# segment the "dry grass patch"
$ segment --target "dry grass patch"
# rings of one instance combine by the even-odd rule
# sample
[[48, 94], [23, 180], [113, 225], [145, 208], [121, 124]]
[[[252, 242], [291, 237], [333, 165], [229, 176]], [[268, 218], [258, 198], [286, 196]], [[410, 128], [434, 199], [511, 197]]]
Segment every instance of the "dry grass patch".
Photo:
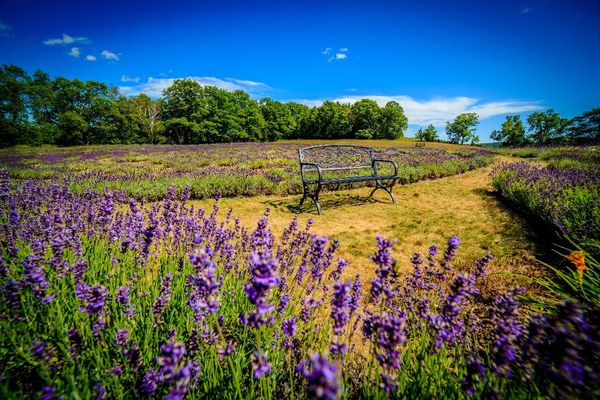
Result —
[[[374, 274], [374, 265], [367, 259], [375, 250], [375, 235], [380, 234], [387, 238], [396, 239], [395, 254], [401, 271], [408, 272], [411, 268], [409, 260], [414, 251], [426, 252], [430, 244], [437, 244], [443, 250], [449, 237], [455, 235], [460, 237], [462, 241], [456, 266], [461, 269], [468, 269], [472, 267], [476, 258], [490, 252], [495, 256], [487, 286], [490, 291], [502, 290], [517, 283], [525, 285], [526, 281], [515, 282], [515, 278], [505, 273], [517, 273], [527, 275], [539, 275], [542, 270], [535, 260], [536, 252], [534, 230], [527, 222], [503, 205], [495, 195], [489, 179], [490, 166], [455, 176], [394, 187], [397, 203], [392, 205], [387, 194], [380, 192], [372, 199], [367, 198], [370, 188], [364, 188], [334, 192], [322, 193], [323, 216], [318, 216], [310, 200], [305, 203], [302, 213], [298, 213], [297, 206], [300, 196], [235, 198], [221, 200], [222, 213], [232, 207], [236, 216], [251, 230], [267, 207], [271, 209], [270, 223], [275, 234], [280, 234], [294, 217], [298, 217], [300, 223], [304, 225], [309, 218], [316, 219], [312, 232], [340, 239], [338, 255], [351, 261], [346, 271], [348, 276], [359, 274], [365, 279], [370, 279]], [[209, 208], [213, 202], [207, 201], [195, 201], [195, 205]]]

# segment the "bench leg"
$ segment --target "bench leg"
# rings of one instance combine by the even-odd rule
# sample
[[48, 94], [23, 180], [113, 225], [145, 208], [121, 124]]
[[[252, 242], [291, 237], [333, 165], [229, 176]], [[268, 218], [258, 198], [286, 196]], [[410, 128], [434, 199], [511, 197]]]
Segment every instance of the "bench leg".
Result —
[[397, 204], [394, 196], [392, 192], [392, 189], [395, 183], [394, 179], [390, 185], [385, 185], [380, 182], [382, 181], [376, 180], [376, 185], [375, 187], [370, 194], [369, 197], [372, 197], [375, 192], [380, 189], [381, 189], [387, 192], [391, 199], [393, 204]]
[[319, 183], [316, 188], [314, 192], [311, 193], [311, 192], [307, 186], [304, 187], [304, 193], [302, 198], [299, 204], [298, 208], [301, 208], [304, 202], [307, 197], [311, 199], [314, 202], [317, 209], [319, 215], [322, 215], [322, 209], [318, 199], [320, 191], [321, 191], [322, 187], [323, 186]]

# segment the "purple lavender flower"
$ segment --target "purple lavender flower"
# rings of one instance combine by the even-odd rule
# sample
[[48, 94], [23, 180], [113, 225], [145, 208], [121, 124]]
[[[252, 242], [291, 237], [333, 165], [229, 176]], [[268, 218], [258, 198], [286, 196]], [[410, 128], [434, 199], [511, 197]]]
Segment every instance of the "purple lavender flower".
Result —
[[118, 304], [124, 308], [124, 314], [132, 318], [135, 314], [135, 310], [133, 306], [130, 301], [130, 288], [125, 286], [117, 289], [117, 292], [115, 296], [115, 300]]
[[395, 267], [396, 267], [396, 261], [391, 255], [391, 249], [395, 242], [386, 240], [378, 235], [376, 238], [378, 249], [374, 256], [369, 257], [377, 266], [376, 274], [377, 278], [372, 282], [371, 289], [371, 295], [374, 303], [378, 302], [382, 295], [385, 295], [384, 300], [393, 298], [396, 294], [395, 290], [393, 288], [397, 274]]
[[4, 296], [5, 301], [8, 308], [16, 313], [19, 313], [21, 309], [21, 302], [20, 297], [24, 284], [22, 280], [9, 279], [5, 283], [2, 289]]
[[219, 285], [215, 277], [216, 265], [212, 262], [206, 248], [201, 248], [198, 253], [190, 255], [190, 261], [196, 270], [196, 274], [188, 276], [188, 284], [191, 288], [190, 296], [188, 303], [195, 313], [195, 321], [200, 324], [207, 316], [216, 312], [219, 310], [219, 295], [218, 293]]
[[96, 400], [106, 400], [108, 399], [108, 395], [106, 389], [102, 383], [97, 383], [94, 388]]
[[348, 322], [350, 317], [349, 307], [351, 299], [350, 291], [351, 291], [353, 285], [351, 280], [346, 283], [335, 283], [334, 288], [333, 297], [331, 307], [331, 318], [334, 320], [333, 329], [335, 335], [339, 335], [343, 334], [344, 328]]
[[225, 358], [231, 355], [235, 352], [236, 348], [236, 344], [230, 341], [224, 346], [220, 348], [219, 347], [218, 354], [219, 358], [221, 361]]
[[56, 390], [50, 386], [44, 386], [43, 388], [42, 386], [40, 400], [57, 400], [63, 399], [63, 396], [57, 397], [56, 394]]
[[396, 387], [395, 375], [389, 375], [385, 373], [381, 373], [380, 376], [381, 379], [380, 386], [382, 388], [388, 393], [392, 393], [395, 391]]
[[274, 306], [268, 303], [268, 291], [279, 284], [279, 277], [275, 274], [276, 266], [275, 260], [268, 256], [262, 253], [252, 253], [250, 271], [251, 275], [250, 282], [245, 285], [245, 291], [249, 300], [256, 308], [247, 315], [243, 314], [240, 317], [241, 321], [246, 325], [253, 327], [259, 327], [265, 324], [271, 324], [273, 316], [267, 317], [267, 314], [273, 310]]
[[49, 287], [49, 283], [46, 279], [44, 269], [37, 264], [38, 261], [36, 256], [27, 256], [23, 263], [25, 275], [25, 281], [29, 287], [30, 287], [36, 298], [42, 299], [45, 304], [50, 303], [55, 296], [52, 294], [46, 297], [46, 292]]
[[159, 381], [159, 375], [157, 371], [152, 367], [147, 374], [143, 377], [141, 389], [143, 393], [150, 394], [154, 394], [157, 389]]
[[129, 329], [117, 329], [117, 330], [114, 341], [116, 345], [120, 347], [124, 347], [129, 341]]
[[518, 344], [519, 340], [524, 328], [521, 322], [518, 308], [519, 304], [515, 297], [525, 291], [521, 289], [515, 289], [504, 295], [497, 297], [495, 301], [495, 306], [493, 310], [493, 319], [495, 327], [493, 345], [494, 350], [492, 358], [494, 367], [494, 372], [500, 377], [512, 377], [511, 365], [517, 360]]
[[297, 316], [294, 316], [282, 322], [282, 330], [285, 336], [290, 337], [291, 337], [295, 336], [297, 328], [296, 321], [297, 323]]
[[172, 290], [171, 286], [172, 282], [172, 277], [170, 272], [162, 279], [160, 287], [160, 294], [156, 299], [153, 307], [153, 311], [154, 321], [155, 325], [162, 325], [162, 316], [166, 309], [168, 303], [171, 298], [171, 294]]
[[52, 370], [57, 370], [58, 366], [56, 355], [53, 349], [48, 346], [46, 342], [41, 342], [37, 340], [34, 340], [31, 350], [32, 355], [37, 358], [45, 364]]
[[308, 386], [308, 397], [318, 399], [333, 400], [337, 399], [340, 394], [340, 386], [338, 378], [338, 373], [336, 365], [328, 362], [327, 357], [316, 353], [311, 356], [309, 361], [304, 360], [299, 363], [296, 370], [307, 380]]
[[103, 286], [97, 285], [92, 287], [88, 286], [81, 286], [78, 290], [77, 294], [79, 298], [84, 304], [80, 309], [81, 311], [86, 313], [91, 316], [100, 313], [103, 309], [107, 298], [109, 294], [108, 290]]
[[352, 287], [352, 292], [349, 304], [349, 310], [350, 316], [354, 315], [355, 311], [359, 308], [362, 296], [362, 283], [360, 279], [360, 275], [356, 275]]
[[252, 356], [252, 361], [253, 377], [256, 381], [260, 379], [266, 374], [270, 373], [271, 369], [270, 363], [267, 362], [266, 356], [262, 349], [254, 352]]
[[290, 297], [288, 294], [285, 294], [281, 296], [280, 299], [277, 309], [279, 314], [283, 314], [289, 303]]

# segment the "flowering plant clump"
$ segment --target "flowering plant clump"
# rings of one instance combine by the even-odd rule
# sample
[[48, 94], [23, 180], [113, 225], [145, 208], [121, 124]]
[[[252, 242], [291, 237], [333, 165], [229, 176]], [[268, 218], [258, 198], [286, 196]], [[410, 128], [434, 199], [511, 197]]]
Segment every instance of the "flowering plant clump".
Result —
[[502, 196], [515, 203], [531, 215], [549, 225], [563, 235], [573, 239], [595, 255], [599, 254], [600, 242], [600, 164], [587, 164], [585, 169], [571, 167], [549, 166], [542, 167], [526, 162], [517, 162], [513, 163], [504, 163], [492, 170], [492, 182]]
[[[294, 218], [279, 237], [270, 230], [268, 210], [251, 231], [229, 210], [221, 210], [218, 200], [208, 212], [188, 203], [189, 191], [168, 190], [163, 201], [146, 207], [117, 192], [76, 194], [64, 184], [41, 185], [32, 181], [17, 186], [3, 174], [0, 196], [0, 349], [5, 361], [0, 364], [0, 398], [8, 398], [212, 398], [382, 398], [387, 396], [425, 398], [540, 398], [592, 398], [600, 389], [600, 316], [596, 307], [567, 300], [557, 305], [553, 313], [524, 312], [519, 288], [491, 300], [479, 288], [492, 257], [485, 254], [470, 267], [460, 259], [460, 238], [451, 236], [444, 250], [432, 245], [426, 253], [416, 253], [410, 258], [411, 273], [403, 275], [393, 254], [395, 241], [377, 236], [373, 255], [364, 267], [375, 275], [348, 277], [347, 261], [335, 256], [340, 242], [311, 232], [312, 219], [304, 227]], [[595, 261], [586, 255], [583, 282], [587, 280]], [[363, 290], [363, 282], [371, 282], [369, 290]]]

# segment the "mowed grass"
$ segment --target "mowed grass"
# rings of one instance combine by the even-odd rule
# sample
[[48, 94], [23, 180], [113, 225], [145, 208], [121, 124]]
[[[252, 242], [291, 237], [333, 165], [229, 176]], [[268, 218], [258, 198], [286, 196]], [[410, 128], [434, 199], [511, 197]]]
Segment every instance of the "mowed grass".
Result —
[[[392, 204], [387, 194], [382, 191], [377, 192], [372, 200], [367, 197], [371, 189], [364, 188], [322, 193], [321, 200], [324, 215], [318, 216], [311, 200], [306, 201], [300, 214], [297, 208], [300, 196], [273, 197], [233, 198], [220, 200], [222, 213], [233, 207], [234, 213], [251, 229], [268, 207], [271, 211], [270, 222], [275, 233], [281, 233], [293, 217], [297, 217], [301, 224], [305, 224], [310, 217], [315, 219], [312, 232], [337, 238], [340, 242], [339, 255], [351, 261], [346, 272], [348, 278], [357, 274], [369, 279], [373, 276], [375, 267], [367, 258], [375, 251], [375, 237], [378, 233], [386, 238], [397, 240], [394, 253], [401, 271], [406, 272], [411, 268], [409, 259], [416, 250], [426, 254], [430, 244], [437, 244], [442, 253], [450, 236], [459, 236], [462, 241], [456, 266], [460, 269], [466, 266], [472, 266], [474, 259], [490, 251], [495, 257], [490, 271], [493, 276], [487, 281], [493, 293], [515, 284], [531, 286], [527, 280], [517, 278], [512, 274], [522, 274], [528, 276], [541, 276], [545, 269], [535, 260], [540, 247], [540, 238], [535, 236], [535, 229], [525, 220], [504, 205], [496, 196], [489, 177], [490, 166], [454, 176], [394, 187], [397, 204]], [[210, 208], [213, 201], [193, 201], [196, 206]]]

